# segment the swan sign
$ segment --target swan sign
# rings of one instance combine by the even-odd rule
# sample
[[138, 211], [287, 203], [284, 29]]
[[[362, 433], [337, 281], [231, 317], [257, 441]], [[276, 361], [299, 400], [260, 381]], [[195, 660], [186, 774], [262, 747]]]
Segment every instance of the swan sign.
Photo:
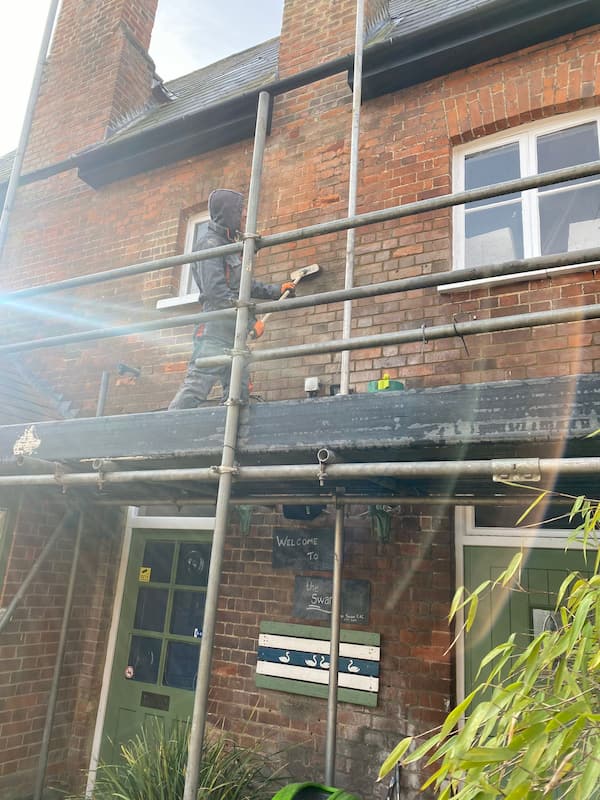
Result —
[[[309, 576], [296, 576], [294, 584], [294, 596], [293, 615], [302, 619], [321, 620], [328, 621], [331, 615], [332, 595], [332, 578]], [[342, 604], [341, 619], [343, 623], [364, 625], [368, 624], [370, 605], [370, 582], [363, 580], [342, 580]]]
[[[326, 628], [263, 621], [260, 627], [256, 671], [256, 684], [260, 687], [319, 697], [327, 697], [330, 668], [330, 630]], [[341, 631], [337, 681], [339, 700], [373, 706], [377, 704], [379, 684], [380, 634], [353, 630]]]

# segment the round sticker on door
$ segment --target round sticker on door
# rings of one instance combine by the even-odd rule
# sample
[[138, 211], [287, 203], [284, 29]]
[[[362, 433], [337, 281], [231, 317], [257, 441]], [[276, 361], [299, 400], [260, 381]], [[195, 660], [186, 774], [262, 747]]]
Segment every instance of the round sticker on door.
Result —
[[134, 670], [133, 666], [129, 665], [125, 668], [124, 673], [124, 675], [126, 679], [133, 679], [134, 675]]

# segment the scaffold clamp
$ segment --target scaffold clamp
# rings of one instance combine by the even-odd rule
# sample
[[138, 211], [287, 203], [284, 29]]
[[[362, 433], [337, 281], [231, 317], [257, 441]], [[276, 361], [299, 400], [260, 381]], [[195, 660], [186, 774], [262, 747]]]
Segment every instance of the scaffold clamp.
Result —
[[492, 460], [492, 474], [494, 482], [518, 481], [533, 482], [539, 482], [541, 479], [540, 459], [534, 458], [529, 459], [520, 459], [516, 461], [508, 459], [496, 459]]

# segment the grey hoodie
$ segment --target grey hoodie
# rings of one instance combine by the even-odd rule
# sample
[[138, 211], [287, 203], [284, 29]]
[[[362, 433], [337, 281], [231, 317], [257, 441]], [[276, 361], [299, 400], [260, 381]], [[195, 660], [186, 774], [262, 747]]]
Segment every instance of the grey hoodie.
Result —
[[[231, 254], [196, 262], [192, 266], [192, 273], [200, 291], [199, 299], [202, 303], [205, 311], [215, 310], [234, 306], [238, 298], [241, 270], [241, 259], [239, 254]], [[207, 249], [227, 244], [235, 240], [240, 229], [243, 205], [243, 196], [236, 191], [225, 189], [218, 189], [211, 192], [208, 203], [210, 219], [207, 233], [198, 243], [198, 250]], [[235, 324], [235, 319], [207, 323], [203, 333], [225, 341], [232, 340]], [[266, 284], [252, 280], [251, 297], [258, 299], [277, 299], [280, 295], [280, 284]], [[250, 330], [255, 319], [251, 319], [249, 325]]]

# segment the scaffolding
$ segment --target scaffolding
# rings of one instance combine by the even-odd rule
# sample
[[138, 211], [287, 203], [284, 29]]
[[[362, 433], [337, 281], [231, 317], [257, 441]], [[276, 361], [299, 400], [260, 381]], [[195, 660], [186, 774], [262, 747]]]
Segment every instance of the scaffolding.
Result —
[[[352, 274], [353, 240], [351, 234], [357, 228], [581, 178], [600, 175], [600, 161], [379, 210], [356, 215], [358, 116], [360, 105], [360, 48], [362, 44], [362, 1], [358, 0], [355, 75], [353, 134], [349, 209], [347, 217], [261, 237], [258, 231], [258, 211], [268, 122], [273, 96], [269, 91], [259, 92], [246, 225], [242, 242], [145, 262], [0, 294], [0, 305], [17, 306], [24, 299], [120, 279], [234, 253], [242, 253], [242, 277], [236, 308], [184, 315], [0, 345], [0, 354], [21, 352], [178, 327], [236, 316], [235, 339], [232, 350], [220, 357], [197, 359], [197, 366], [232, 364], [221, 463], [207, 468], [126, 469], [120, 464], [96, 458], [90, 471], [66, 472], [58, 464], [23, 458], [10, 474], [0, 474], [0, 488], [58, 486], [64, 489], [98, 485], [100, 475], [102, 486], [148, 483], [171, 486], [189, 479], [216, 488], [215, 522], [186, 775], [184, 800], [196, 800], [200, 754], [204, 740], [218, 600], [230, 504], [323, 503], [335, 506], [335, 531], [331, 649], [325, 775], [330, 786], [335, 779], [337, 684], [337, 656], [339, 649], [342, 566], [345, 506], [365, 498], [343, 492], [344, 479], [467, 475], [489, 477], [516, 473], [523, 476], [588, 475], [600, 473], [600, 458], [566, 458], [494, 460], [339, 463], [328, 457], [313, 465], [239, 466], [236, 462], [241, 406], [242, 377], [247, 363], [323, 353], [349, 352], [369, 347], [416, 342], [600, 318], [600, 304], [445, 324], [352, 338], [350, 309], [353, 300], [502, 276], [517, 272], [523, 273], [579, 265], [591, 267], [600, 260], [600, 247], [563, 254], [517, 260], [354, 287]], [[345, 288], [276, 302], [252, 302], [251, 283], [256, 253], [261, 249], [287, 244], [342, 231], [349, 233]], [[341, 340], [249, 351], [246, 342], [249, 313], [277, 313], [343, 301], [347, 310]], [[283, 477], [293, 482], [328, 482], [326, 493], [281, 495], [256, 492], [232, 499], [232, 486], [264, 482]], [[35, 566], [0, 621], [0, 633], [6, 626], [37, 570], [66, 526], [77, 520], [75, 566], [82, 532], [82, 516], [79, 510], [68, 513], [46, 544]], [[369, 495], [368, 503], [474, 503], [474, 498], [404, 496], [400, 500], [391, 495]], [[44, 778], [55, 698], [49, 705], [36, 792], [40, 796]], [[73, 589], [71, 573], [60, 643], [63, 643]], [[56, 692], [62, 656], [59, 648], [53, 686]], [[338, 60], [337, 71], [348, 69], [348, 60]], [[214, 496], [191, 502], [213, 504]], [[348, 391], [348, 378], [342, 378], [343, 393]], [[315, 69], [313, 80], [320, 80], [323, 72]], [[345, 355], [343, 370], [350, 369]]]

